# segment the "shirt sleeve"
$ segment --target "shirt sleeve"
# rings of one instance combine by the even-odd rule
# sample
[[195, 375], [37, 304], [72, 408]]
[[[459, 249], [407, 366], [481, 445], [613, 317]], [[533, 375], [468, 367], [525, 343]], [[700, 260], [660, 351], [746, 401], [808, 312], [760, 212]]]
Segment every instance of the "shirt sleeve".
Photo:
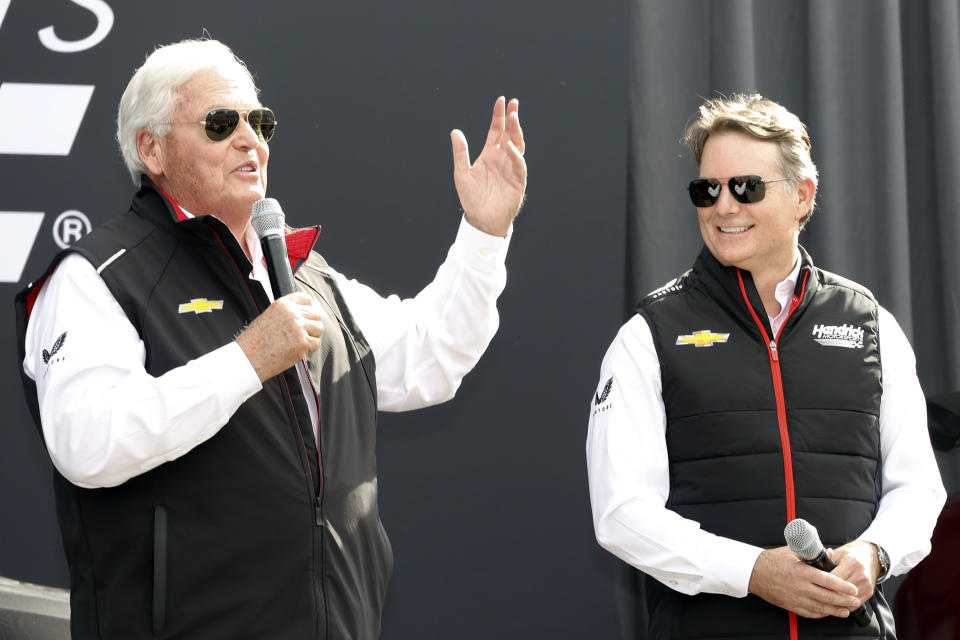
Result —
[[665, 438], [666, 418], [661, 393], [660, 368], [649, 327], [639, 314], [626, 323], [610, 347], [602, 363], [599, 386], [591, 401], [586, 451], [590, 496], [596, 536], [602, 547], [671, 588], [686, 594], [713, 593], [742, 597], [747, 594], [752, 568], [763, 549], [701, 530], [698, 522], [682, 517], [665, 506], [669, 491], [668, 455]]
[[882, 395], [879, 420], [882, 463], [882, 493], [876, 517], [860, 538], [884, 547], [890, 557], [890, 575], [902, 574], [918, 564], [930, 551], [933, 530], [946, 499], [946, 495], [928, 434], [925, 398], [916, 373], [915, 357], [909, 342], [894, 317], [886, 309], [880, 308], [878, 325], [882, 368]]
[[41, 289], [27, 325], [24, 372], [36, 382], [43, 434], [53, 464], [71, 483], [88, 488], [114, 486], [186, 453], [218, 432], [244, 400], [262, 388], [256, 373], [235, 341], [155, 378], [144, 370], [145, 348], [137, 332], [92, 265], [80, 255], [67, 255]]
[[384, 298], [369, 287], [334, 272], [350, 310], [375, 354], [377, 371], [378, 408], [385, 411], [403, 411], [441, 403], [453, 397], [462, 379], [476, 364], [500, 325], [495, 302], [506, 284], [505, 258], [513, 228], [506, 238], [492, 236], [476, 229], [463, 219], [456, 239], [433, 281], [412, 299], [401, 299], [394, 294]]

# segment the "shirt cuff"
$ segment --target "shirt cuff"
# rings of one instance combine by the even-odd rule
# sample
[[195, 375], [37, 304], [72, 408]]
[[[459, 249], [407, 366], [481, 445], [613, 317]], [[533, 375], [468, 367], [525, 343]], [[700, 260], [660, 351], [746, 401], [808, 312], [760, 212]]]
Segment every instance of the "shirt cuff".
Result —
[[215, 359], [218, 373], [224, 383], [221, 388], [231, 390], [237, 394], [238, 406], [262, 389], [262, 384], [254, 368], [240, 346], [236, 341], [232, 341], [226, 345], [208, 354], [211, 359]]
[[492, 272], [504, 264], [507, 251], [513, 231], [512, 223], [505, 238], [488, 234], [478, 229], [469, 223], [464, 215], [461, 220], [456, 239], [452, 248], [467, 266], [482, 272]]
[[745, 597], [749, 592], [749, 584], [755, 564], [763, 549], [758, 547], [733, 540], [718, 537], [716, 547], [711, 552], [716, 563], [713, 579], [707, 576], [707, 582], [714, 583], [716, 592], [733, 597]]

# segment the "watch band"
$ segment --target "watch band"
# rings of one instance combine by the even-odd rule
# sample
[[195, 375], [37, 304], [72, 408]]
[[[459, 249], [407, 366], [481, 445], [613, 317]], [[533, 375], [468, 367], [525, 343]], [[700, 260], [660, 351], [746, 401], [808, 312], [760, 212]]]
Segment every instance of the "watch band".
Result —
[[890, 571], [890, 563], [889, 556], [883, 547], [877, 544], [873, 544], [876, 548], [881, 571], [877, 581], [878, 584], [884, 582], [889, 577]]

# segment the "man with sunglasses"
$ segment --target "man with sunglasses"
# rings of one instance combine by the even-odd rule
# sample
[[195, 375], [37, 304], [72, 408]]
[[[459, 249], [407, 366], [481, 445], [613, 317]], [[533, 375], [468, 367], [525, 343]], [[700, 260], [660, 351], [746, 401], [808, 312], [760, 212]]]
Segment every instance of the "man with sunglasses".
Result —
[[[890, 611], [877, 584], [916, 565], [929, 552], [931, 534], [945, 496], [925, 428], [925, 406], [910, 345], [893, 317], [860, 285], [818, 268], [798, 243], [799, 232], [813, 215], [818, 177], [804, 124], [784, 107], [756, 95], [707, 100], [686, 130], [685, 141], [701, 171], [688, 187], [705, 245], [692, 269], [645, 297], [606, 353], [592, 406], [587, 443], [587, 460], [595, 530], [599, 544], [644, 573], [650, 638], [895, 637]], [[815, 525], [838, 567], [829, 573], [804, 564], [784, 544], [784, 525], [799, 517]], [[867, 616], [851, 616], [865, 602]]]
[[471, 164], [464, 134], [453, 131], [454, 178], [464, 212], [457, 238], [433, 282], [413, 299], [385, 298], [334, 270], [313, 250], [320, 228], [287, 229], [286, 240], [297, 291], [274, 300], [260, 243], [251, 226], [252, 206], [267, 195], [267, 166], [278, 119], [260, 103], [251, 74], [226, 46], [212, 40], [182, 42], [156, 49], [132, 78], [120, 102], [117, 139], [138, 190], [129, 212], [104, 224], [55, 259], [46, 273], [17, 296], [19, 345], [27, 399], [54, 463], [58, 514], [71, 576], [71, 622], [73, 638], [279, 638], [376, 639], [393, 555], [378, 514], [375, 436], [377, 410], [409, 410], [449, 400], [489, 343], [499, 323], [495, 302], [505, 283], [504, 261], [509, 233], [525, 192], [526, 169], [517, 102], [498, 98], [483, 153]]

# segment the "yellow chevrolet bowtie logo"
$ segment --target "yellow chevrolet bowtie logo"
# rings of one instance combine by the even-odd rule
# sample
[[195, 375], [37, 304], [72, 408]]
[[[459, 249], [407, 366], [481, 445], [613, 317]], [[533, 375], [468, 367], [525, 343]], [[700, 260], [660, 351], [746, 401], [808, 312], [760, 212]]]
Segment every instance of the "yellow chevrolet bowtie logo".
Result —
[[723, 343], [727, 342], [730, 333], [714, 333], [710, 330], [695, 331], [690, 335], [681, 335], [677, 337], [676, 345], [694, 344], [697, 348], [704, 347], [711, 347], [715, 342]]
[[208, 300], [205, 298], [198, 299], [191, 299], [189, 303], [180, 304], [178, 310], [180, 314], [191, 312], [198, 314], [203, 313], [210, 313], [214, 310], [218, 310], [223, 308], [223, 300]]

